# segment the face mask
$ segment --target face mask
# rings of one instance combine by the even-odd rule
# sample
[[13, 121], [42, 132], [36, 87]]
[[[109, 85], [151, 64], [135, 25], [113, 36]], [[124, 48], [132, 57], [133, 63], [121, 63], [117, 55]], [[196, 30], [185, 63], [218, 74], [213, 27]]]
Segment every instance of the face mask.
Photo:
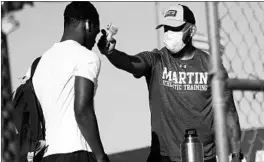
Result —
[[166, 47], [170, 52], [175, 53], [179, 52], [180, 50], [184, 48], [186, 44], [182, 41], [183, 36], [183, 32], [177, 32], [167, 31], [164, 35], [164, 43]]
[[189, 30], [189, 28], [183, 32], [182, 31], [178, 32], [169, 31], [165, 32], [164, 37], [164, 43], [166, 47], [170, 52], [175, 53], [176, 53], [183, 49], [186, 45], [183, 41], [183, 36], [185, 33], [185, 32]]

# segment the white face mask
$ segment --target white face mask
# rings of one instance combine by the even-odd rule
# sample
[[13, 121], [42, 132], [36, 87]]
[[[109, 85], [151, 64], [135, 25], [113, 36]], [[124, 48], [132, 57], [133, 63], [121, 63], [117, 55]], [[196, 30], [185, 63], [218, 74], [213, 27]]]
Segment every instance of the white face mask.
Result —
[[183, 39], [183, 32], [178, 32], [168, 31], [164, 33], [164, 43], [166, 47], [169, 51], [173, 53], [177, 53], [178, 52], [184, 48], [186, 44], [184, 43], [182, 39]]

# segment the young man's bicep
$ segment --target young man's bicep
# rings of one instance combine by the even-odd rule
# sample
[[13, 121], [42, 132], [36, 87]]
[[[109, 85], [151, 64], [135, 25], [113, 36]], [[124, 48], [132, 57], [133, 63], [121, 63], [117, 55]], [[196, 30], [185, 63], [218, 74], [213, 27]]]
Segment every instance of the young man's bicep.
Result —
[[88, 79], [94, 83], [96, 83], [99, 75], [101, 64], [99, 58], [96, 58], [92, 60], [85, 60], [85, 57], [83, 61], [82, 59], [77, 65], [76, 72], [75, 71], [75, 76], [80, 76]]
[[86, 108], [93, 108], [93, 104], [94, 90], [94, 83], [90, 80], [86, 78], [79, 76], [75, 76], [75, 84], [74, 82], [75, 96], [74, 105], [75, 113], [82, 113], [84, 112]]
[[75, 74], [75, 99], [75, 110], [81, 109], [86, 106], [93, 107], [93, 100], [95, 92], [95, 88], [97, 81], [100, 69], [100, 64], [99, 60], [90, 61], [82, 60], [77, 66]]

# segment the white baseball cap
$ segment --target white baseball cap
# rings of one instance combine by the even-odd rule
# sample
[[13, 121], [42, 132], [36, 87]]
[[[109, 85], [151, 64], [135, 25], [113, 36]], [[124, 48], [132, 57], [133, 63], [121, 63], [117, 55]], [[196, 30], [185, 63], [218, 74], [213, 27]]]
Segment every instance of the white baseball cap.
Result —
[[158, 29], [163, 26], [165, 25], [173, 27], [177, 27], [183, 25], [185, 23], [189, 23], [195, 25], [195, 18], [193, 12], [186, 6], [178, 4], [179, 5], [172, 5], [164, 12], [163, 19], [162, 19], [160, 24], [155, 28]]

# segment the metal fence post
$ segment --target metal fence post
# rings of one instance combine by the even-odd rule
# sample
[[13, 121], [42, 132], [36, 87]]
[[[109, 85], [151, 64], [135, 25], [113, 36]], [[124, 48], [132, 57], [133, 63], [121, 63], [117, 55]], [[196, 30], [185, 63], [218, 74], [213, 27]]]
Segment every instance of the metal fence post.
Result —
[[207, 13], [207, 28], [209, 32], [209, 40], [211, 57], [212, 71], [213, 76], [212, 81], [212, 92], [213, 102], [214, 120], [216, 140], [217, 152], [218, 157], [218, 161], [223, 162], [228, 162], [228, 147], [227, 143], [226, 124], [224, 112], [225, 112], [224, 92], [225, 83], [224, 81], [223, 74], [220, 68], [221, 64], [220, 49], [220, 41], [218, 21], [218, 17], [217, 2], [206, 2]]
[[[158, 1], [156, 2], [154, 2], [155, 8], [155, 18], [156, 26], [160, 25], [159, 24], [159, 17], [160, 13], [159, 6], [160, 8], [159, 3]], [[157, 38], [157, 47], [160, 48], [161, 48], [161, 41], [160, 30], [157, 30], [156, 28]]]

